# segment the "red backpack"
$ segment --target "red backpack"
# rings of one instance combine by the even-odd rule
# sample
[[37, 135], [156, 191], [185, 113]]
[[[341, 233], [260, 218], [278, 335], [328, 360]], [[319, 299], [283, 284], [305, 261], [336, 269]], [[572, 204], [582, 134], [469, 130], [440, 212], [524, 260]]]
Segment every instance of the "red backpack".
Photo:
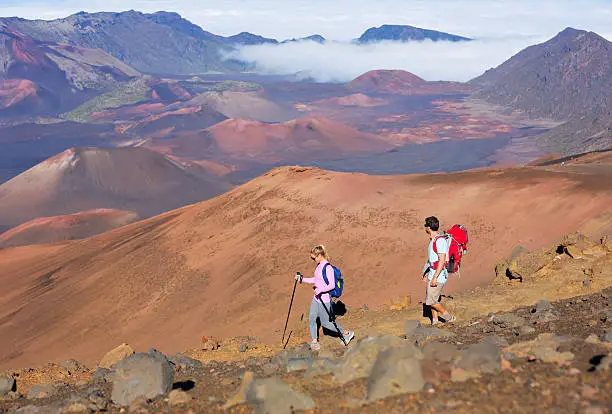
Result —
[[[449, 249], [447, 253], [445, 264], [448, 273], [457, 273], [461, 264], [462, 256], [467, 252], [468, 232], [466, 228], [461, 225], [457, 224], [448, 229], [445, 234], [440, 234], [434, 238], [433, 249], [436, 254], [438, 253], [436, 245], [436, 242], [439, 237], [445, 237], [448, 243]], [[438, 262], [433, 264], [436, 268]]]

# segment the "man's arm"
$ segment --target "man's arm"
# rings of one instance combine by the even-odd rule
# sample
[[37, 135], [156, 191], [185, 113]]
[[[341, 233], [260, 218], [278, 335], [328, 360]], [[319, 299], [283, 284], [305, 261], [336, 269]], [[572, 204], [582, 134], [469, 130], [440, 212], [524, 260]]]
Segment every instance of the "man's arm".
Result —
[[431, 287], [436, 287], [437, 285], [437, 279], [440, 274], [444, 268], [445, 266], [446, 253], [438, 253], [438, 265], [436, 269], [430, 284]]

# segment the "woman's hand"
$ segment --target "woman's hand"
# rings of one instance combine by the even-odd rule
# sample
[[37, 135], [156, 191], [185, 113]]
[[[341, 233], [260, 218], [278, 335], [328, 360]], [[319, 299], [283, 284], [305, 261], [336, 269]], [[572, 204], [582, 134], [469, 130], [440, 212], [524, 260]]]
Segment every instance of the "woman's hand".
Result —
[[296, 274], [294, 279], [297, 281], [299, 281], [300, 285], [302, 282], [303, 277], [300, 273]]
[[437, 287], [436, 279], [432, 279], [431, 283], [430, 284], [431, 287]]

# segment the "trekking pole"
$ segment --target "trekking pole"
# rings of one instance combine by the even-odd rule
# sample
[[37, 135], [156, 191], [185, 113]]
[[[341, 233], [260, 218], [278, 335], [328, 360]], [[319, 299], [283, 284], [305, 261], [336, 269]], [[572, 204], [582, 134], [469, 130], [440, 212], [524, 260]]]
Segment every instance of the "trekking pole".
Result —
[[[291, 310], [295, 292], [298, 280], [299, 279], [296, 279], [294, 285], [290, 303], [287, 317], [283, 333], [281, 343], [284, 343], [284, 338], [286, 331], [289, 319], [290, 313]], [[301, 276], [300, 272], [297, 272], [297, 275]]]
[[338, 333], [343, 344], [346, 346], [348, 345], [345, 340], [343, 335], [340, 330], [336, 322], [335, 316], [330, 312], [332, 310], [330, 301], [330, 310], [328, 310], [323, 301], [321, 297], [322, 295], [321, 293], [318, 297], [320, 301], [320, 302], [328, 315], [330, 322], [332, 322], [337, 332]]

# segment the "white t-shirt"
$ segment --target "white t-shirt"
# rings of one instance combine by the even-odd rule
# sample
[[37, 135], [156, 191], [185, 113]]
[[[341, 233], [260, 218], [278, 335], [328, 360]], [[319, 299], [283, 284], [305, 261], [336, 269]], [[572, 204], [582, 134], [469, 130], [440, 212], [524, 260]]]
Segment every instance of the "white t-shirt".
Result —
[[[428, 261], [430, 265], [431, 265], [439, 260], [438, 253], [448, 254], [448, 243], [445, 237], [440, 237], [436, 236], [430, 242], [428, 246]], [[448, 273], [446, 269], [443, 269], [437, 279], [437, 283], [441, 284], [445, 284], [448, 278]], [[428, 280], [432, 280], [436, 270], [430, 268]], [[433, 244], [435, 238], [436, 240], [436, 247], [438, 254], [434, 251]]]

